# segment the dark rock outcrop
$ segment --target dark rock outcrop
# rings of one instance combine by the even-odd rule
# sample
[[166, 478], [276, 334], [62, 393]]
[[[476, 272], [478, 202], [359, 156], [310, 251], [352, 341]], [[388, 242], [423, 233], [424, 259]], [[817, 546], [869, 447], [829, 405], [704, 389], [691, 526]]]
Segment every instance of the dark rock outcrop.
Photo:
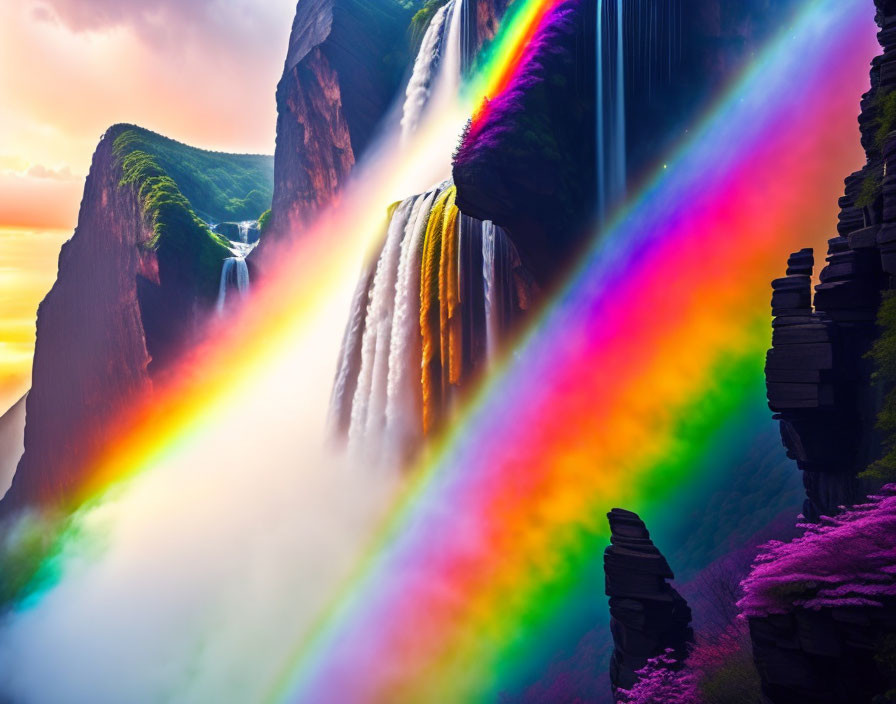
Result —
[[610, 665], [610, 676], [613, 689], [631, 689], [637, 680], [636, 672], [646, 665], [648, 660], [672, 649], [677, 660], [681, 663], [686, 656], [688, 644], [693, 641], [693, 632], [690, 626], [691, 612], [686, 601], [668, 582], [674, 575], [667, 561], [654, 545], [644, 524], [635, 513], [616, 508], [608, 514], [611, 530], [611, 544], [606, 550], [604, 559], [606, 580], [606, 592], [609, 597], [611, 619], [610, 626], [615, 646]]
[[593, 25], [595, 3], [591, 0], [567, 0], [550, 12], [529, 46], [530, 58], [505, 92], [492, 100], [462, 140], [454, 161], [453, 176], [458, 189], [457, 204], [464, 213], [481, 220], [491, 220], [509, 231], [526, 265], [541, 284], [546, 284], [580, 239], [581, 231], [592, 210], [595, 191]]
[[799, 609], [789, 614], [772, 615], [762, 619], [750, 619], [750, 632], [755, 663], [762, 679], [765, 702], [769, 704], [869, 704], [888, 687], [875, 657], [881, 650], [884, 640], [896, 633], [896, 601], [890, 601], [882, 608], [861, 607], [814, 610]]

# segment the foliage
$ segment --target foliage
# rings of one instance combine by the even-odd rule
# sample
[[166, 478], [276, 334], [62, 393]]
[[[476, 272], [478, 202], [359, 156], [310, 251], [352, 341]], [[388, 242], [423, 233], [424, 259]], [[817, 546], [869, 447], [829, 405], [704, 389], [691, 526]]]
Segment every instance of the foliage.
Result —
[[872, 497], [869, 503], [857, 506], [833, 518], [823, 517], [821, 523], [802, 526], [806, 532], [789, 542], [772, 541], [766, 544], [755, 560], [752, 571], [742, 583], [744, 597], [737, 603], [745, 617], [759, 617], [790, 612], [796, 607], [816, 610], [827, 607], [880, 606], [885, 598], [896, 597], [896, 484], [884, 487], [882, 496]]
[[621, 704], [697, 704], [701, 701], [696, 678], [693, 672], [688, 669], [682, 669], [680, 663], [674, 658], [672, 649], [667, 649], [665, 653], [649, 660], [646, 666], [637, 672], [639, 680], [631, 690], [617, 690], [617, 701]]
[[263, 213], [259, 216], [258, 221], [258, 226], [260, 235], [263, 235], [269, 226], [271, 221], [272, 211], [270, 208]]
[[177, 272], [177, 276], [192, 287], [201, 295], [211, 299], [214, 295], [216, 282], [220, 275], [221, 262], [231, 255], [225, 240], [210, 231], [207, 225], [197, 216], [173, 179], [159, 164], [154, 156], [134, 147], [133, 131], [127, 130], [115, 139], [113, 150], [121, 164], [122, 175], [121, 185], [131, 185], [136, 189], [145, 214], [153, 230], [152, 238], [144, 245], [158, 253], [160, 268], [167, 272]]
[[878, 114], [877, 120], [878, 126], [875, 137], [876, 145], [878, 148], [882, 148], [886, 139], [889, 134], [896, 126], [896, 90], [878, 96], [877, 100]]
[[671, 649], [659, 656], [648, 661], [647, 666], [638, 672], [639, 680], [632, 689], [618, 691], [620, 704], [754, 704], [761, 699], [761, 682], [753, 662], [749, 633], [745, 623], [737, 620], [723, 634], [711, 639], [704, 639], [695, 646], [683, 664], [676, 660]]
[[255, 220], [271, 204], [273, 189], [273, 160], [270, 156], [225, 154], [193, 148], [136, 126], [121, 126], [115, 141], [116, 152], [123, 155], [134, 152], [145, 153], [157, 167], [172, 179], [195, 213], [208, 222]]
[[874, 204], [881, 192], [882, 184], [881, 177], [877, 174], [870, 174], [863, 180], [861, 189], [856, 201], [856, 206], [861, 208], [870, 207]]
[[419, 46], [426, 31], [429, 26], [432, 19], [441, 7], [447, 4], [448, 0], [426, 0], [425, 4], [414, 14], [411, 20], [410, 33], [413, 48]]
[[2, 526], [2, 539], [0, 539], [0, 610], [23, 598], [35, 588], [35, 580], [47, 557], [51, 555], [57, 543], [61, 522], [58, 517], [43, 516], [28, 512]]
[[699, 700], [704, 704], [754, 704], [761, 700], [761, 681], [753, 660], [751, 643], [746, 621], [736, 619], [726, 630], [717, 636], [709, 639], [700, 639], [686, 661], [686, 666], [695, 674], [700, 695]]
[[874, 360], [876, 367], [874, 382], [885, 389], [890, 389], [886, 393], [877, 421], [877, 427], [883, 433], [884, 454], [882, 458], [873, 464], [863, 473], [863, 477], [888, 481], [896, 481], [896, 294], [887, 291], [878, 314], [878, 324], [882, 332], [868, 355]]

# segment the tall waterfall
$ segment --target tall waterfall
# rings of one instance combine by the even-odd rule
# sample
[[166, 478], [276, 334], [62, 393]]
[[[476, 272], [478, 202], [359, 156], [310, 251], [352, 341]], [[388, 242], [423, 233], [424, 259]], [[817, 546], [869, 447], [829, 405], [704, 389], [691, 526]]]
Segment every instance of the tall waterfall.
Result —
[[250, 289], [250, 279], [248, 267], [244, 256], [233, 256], [223, 261], [217, 304], [218, 313], [222, 313], [225, 309], [229, 290], [235, 290], [243, 297], [248, 296]]
[[407, 87], [401, 122], [402, 133], [405, 137], [416, 130], [422, 117], [434, 86], [440, 61], [442, 39], [449, 5], [444, 5], [436, 13], [430, 22], [415, 60], [411, 78]]
[[406, 91], [401, 122], [402, 137], [406, 139], [416, 131], [427, 109], [444, 97], [453, 97], [459, 88], [462, 65], [462, 26], [463, 0], [452, 0], [437, 11], [431, 20], [421, 44]]
[[[256, 246], [257, 242], [250, 242], [250, 233], [253, 228], [257, 228], [257, 221], [243, 221], [236, 224], [236, 240], [230, 239], [230, 249], [233, 256], [223, 260], [217, 303], [217, 310], [219, 314], [225, 312], [229, 292], [236, 291], [242, 299], [250, 294], [250, 275], [246, 259], [248, 255]], [[234, 231], [231, 223], [229, 232]]]
[[[426, 435], [435, 431], [452, 411], [470, 379], [477, 377], [498, 353], [502, 339], [528, 304], [530, 280], [523, 272], [520, 259], [505, 232], [493, 224], [462, 215], [455, 203], [456, 188], [449, 179], [393, 206], [377, 258], [365, 266], [353, 298], [331, 399], [330, 426], [334, 435], [347, 440], [350, 453], [372, 466], [404, 466], [421, 447]], [[455, 99], [460, 89], [464, 56], [464, 0], [451, 0], [435, 13], [424, 36], [406, 92], [401, 126], [403, 139], [413, 134], [429, 110], [435, 110]]]
[[394, 207], [378, 258], [364, 270], [355, 293], [331, 400], [330, 426], [335, 435], [348, 438], [349, 450], [372, 465], [401, 466], [420, 448], [424, 436], [450, 413], [464, 382], [479, 373], [497, 353], [501, 339], [529, 300], [519, 292], [526, 287], [519, 282], [520, 260], [504, 231], [492, 224], [461, 215], [454, 204], [454, 186], [448, 181], [422, 194], [407, 199]]
[[597, 202], [599, 219], [603, 220], [609, 215], [609, 211], [620, 203], [625, 196], [627, 179], [626, 146], [625, 29], [624, 0], [597, 0], [596, 50], [596, 120]]

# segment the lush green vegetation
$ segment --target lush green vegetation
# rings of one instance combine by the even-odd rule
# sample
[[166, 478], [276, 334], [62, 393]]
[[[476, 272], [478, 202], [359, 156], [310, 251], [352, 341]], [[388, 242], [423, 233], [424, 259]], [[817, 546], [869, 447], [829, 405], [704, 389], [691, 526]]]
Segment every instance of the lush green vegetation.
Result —
[[113, 128], [113, 150], [122, 167], [122, 184], [134, 185], [153, 230], [153, 236], [146, 246], [158, 252], [162, 278], [177, 279], [181, 289], [192, 290], [201, 297], [210, 299], [215, 296], [223, 259], [231, 256], [226, 239], [211, 232], [205, 221], [252, 220], [270, 206], [273, 184], [273, 163], [270, 157], [251, 155], [232, 155], [195, 149], [136, 126], [121, 125]]
[[270, 208], [263, 213], [259, 216], [258, 221], [259, 234], [263, 236], [271, 221], [272, 212]]
[[876, 132], [876, 146], [881, 149], [888, 135], [896, 126], [896, 90], [894, 90], [877, 97], [877, 102], [879, 111], [877, 120], [878, 122], [878, 128]]
[[881, 334], [869, 353], [876, 366], [874, 381], [886, 391], [882, 408], [879, 414], [877, 426], [884, 436], [884, 454], [882, 458], [870, 466], [862, 476], [887, 481], [896, 481], [896, 293], [888, 292], [885, 296], [878, 315], [878, 323], [881, 329]]
[[872, 173], [864, 179], [860, 192], [856, 200], [856, 206], [861, 208], [870, 207], [874, 204], [881, 192], [882, 184], [882, 179], [876, 174]]
[[115, 141], [116, 153], [142, 152], [151, 157], [158, 167], [172, 179], [197, 215], [208, 222], [255, 220], [271, 204], [273, 189], [273, 160], [271, 156], [226, 154], [193, 148], [139, 127], [122, 125]]
[[432, 19], [438, 10], [448, 2], [448, 0], [426, 0], [422, 7], [415, 13], [411, 21], [410, 34], [413, 47], [418, 47]]

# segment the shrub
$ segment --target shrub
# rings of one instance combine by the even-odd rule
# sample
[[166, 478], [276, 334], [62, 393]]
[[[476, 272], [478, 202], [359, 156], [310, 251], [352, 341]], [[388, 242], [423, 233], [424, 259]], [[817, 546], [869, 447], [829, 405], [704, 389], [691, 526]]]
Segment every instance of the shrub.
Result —
[[756, 559], [751, 572], [743, 582], [744, 597], [737, 603], [745, 617], [759, 617], [790, 612], [797, 607], [817, 610], [825, 607], [880, 606], [885, 598], [896, 596], [896, 485], [885, 486], [882, 496], [872, 497], [869, 503], [857, 506], [833, 518], [823, 517], [821, 523], [803, 526], [804, 534], [789, 542], [773, 541], [765, 545]]
[[689, 669], [682, 669], [681, 664], [674, 658], [672, 649], [667, 649], [665, 653], [649, 660], [646, 666], [637, 672], [639, 680], [631, 690], [620, 689], [617, 693], [617, 701], [623, 704], [699, 704], [701, 700], [696, 678]]

